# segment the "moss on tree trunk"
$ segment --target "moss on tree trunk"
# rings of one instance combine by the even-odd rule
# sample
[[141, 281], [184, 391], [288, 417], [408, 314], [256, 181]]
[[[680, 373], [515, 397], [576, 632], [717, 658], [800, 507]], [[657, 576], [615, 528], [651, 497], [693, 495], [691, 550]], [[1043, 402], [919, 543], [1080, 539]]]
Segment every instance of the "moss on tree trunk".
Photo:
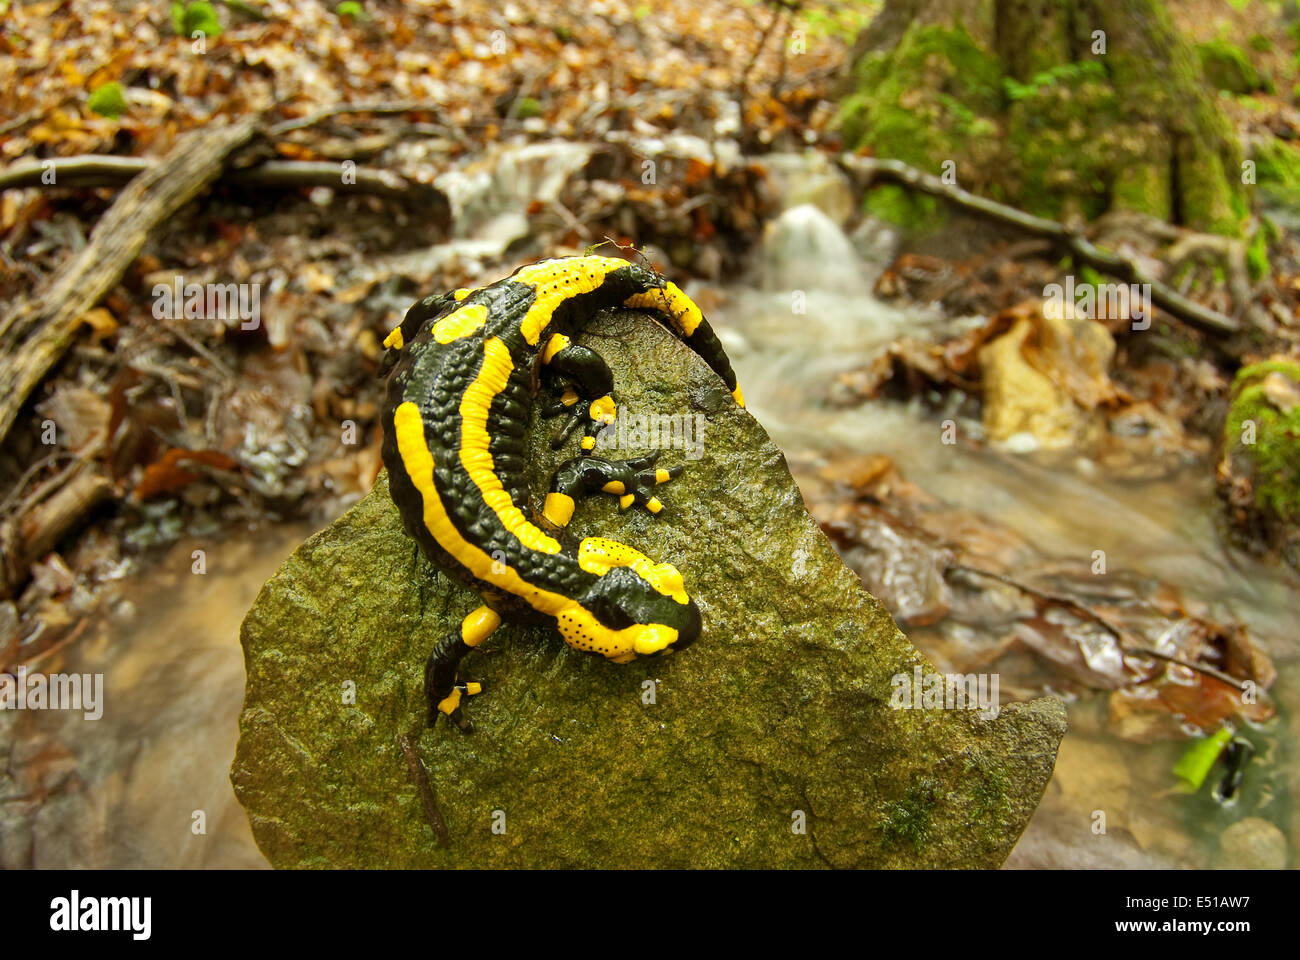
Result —
[[[1238, 236], [1246, 206], [1240, 178], [1240, 148], [1212, 90], [1204, 83], [1199, 58], [1174, 28], [1161, 0], [1134, 0], [1121, 4], [1099, 0], [891, 0], [859, 39], [853, 58], [853, 89], [844, 100], [841, 113], [846, 142], [941, 175], [948, 171], [965, 187], [1045, 215], [1069, 220], [1095, 217], [1111, 209], [1136, 211], [1211, 232]], [[883, 206], [898, 215], [900, 203], [886, 195]]]

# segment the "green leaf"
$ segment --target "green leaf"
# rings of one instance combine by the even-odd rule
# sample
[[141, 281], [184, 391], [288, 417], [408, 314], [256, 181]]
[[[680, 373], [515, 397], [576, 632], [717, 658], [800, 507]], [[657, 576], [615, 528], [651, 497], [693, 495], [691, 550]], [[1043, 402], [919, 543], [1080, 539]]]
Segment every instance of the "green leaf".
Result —
[[185, 5], [180, 2], [173, 2], [170, 9], [171, 13], [171, 17], [174, 33], [178, 35], [185, 35]]
[[1224, 726], [1210, 736], [1194, 741], [1183, 754], [1175, 765], [1173, 772], [1179, 777], [1186, 792], [1194, 792], [1200, 789], [1223, 749], [1232, 738], [1232, 731]]
[[341, 18], [363, 19], [366, 15], [361, 3], [354, 0], [344, 0], [344, 2], [339, 3], [335, 9], [336, 15]]
[[128, 107], [121, 85], [115, 81], [102, 84], [94, 89], [90, 95], [88, 105], [91, 111], [105, 117], [116, 118], [126, 111]]
[[[196, 31], [208, 37], [217, 37], [222, 31], [221, 24], [212, 5], [207, 2], [192, 2], [185, 5], [180, 15], [178, 34], [187, 37], [193, 36]], [[175, 3], [172, 7], [173, 26], [177, 24], [177, 9], [181, 4]]]
[[539, 117], [543, 116], [544, 111], [540, 102], [534, 98], [530, 97], [523, 97], [514, 106], [512, 113], [515, 118], [524, 119]]

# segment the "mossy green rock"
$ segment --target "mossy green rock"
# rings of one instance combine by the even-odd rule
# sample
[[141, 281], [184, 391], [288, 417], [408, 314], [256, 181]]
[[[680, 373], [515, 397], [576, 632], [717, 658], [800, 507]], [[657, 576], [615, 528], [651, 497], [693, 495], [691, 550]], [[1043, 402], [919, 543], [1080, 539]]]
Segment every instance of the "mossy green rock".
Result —
[[1248, 480], [1255, 507], [1266, 524], [1282, 528], [1294, 538], [1294, 529], [1300, 525], [1300, 363], [1280, 357], [1243, 367], [1234, 379], [1230, 406], [1224, 429], [1225, 463], [1221, 474]]
[[1236, 94], [1246, 94], [1262, 88], [1260, 77], [1244, 51], [1227, 41], [1213, 40], [1197, 45], [1196, 50], [1206, 79], [1214, 88]]
[[[485, 686], [465, 707], [476, 728], [467, 736], [445, 724], [423, 729], [422, 666], [432, 644], [480, 600], [429, 566], [403, 530], [383, 476], [367, 498], [300, 547], [265, 586], [242, 626], [248, 685], [232, 779], [263, 854], [277, 867], [996, 867], [1006, 858], [1043, 794], [1065, 726], [1064, 707], [1053, 699], [1006, 707], [992, 720], [968, 710], [891, 710], [891, 676], [933, 669], [842, 562], [807, 511], [780, 452], [750, 415], [734, 405], [714, 374], [656, 323], [633, 314], [618, 314], [581, 340], [604, 354], [615, 372], [622, 412], [702, 416], [704, 454], [663, 491], [667, 507], [656, 519], [640, 510], [620, 513], [612, 496], [581, 502], [570, 528], [575, 535], [609, 534], [679, 566], [704, 615], [705, 636], [683, 653], [621, 665], [569, 650], [553, 630], [505, 627], [464, 663], [461, 675]], [[450, 835], [450, 846], [439, 846], [398, 744], [413, 732]], [[560, 456], [548, 448], [555, 424], [533, 424], [536, 491]], [[682, 450], [669, 450], [661, 463], [683, 462]]]

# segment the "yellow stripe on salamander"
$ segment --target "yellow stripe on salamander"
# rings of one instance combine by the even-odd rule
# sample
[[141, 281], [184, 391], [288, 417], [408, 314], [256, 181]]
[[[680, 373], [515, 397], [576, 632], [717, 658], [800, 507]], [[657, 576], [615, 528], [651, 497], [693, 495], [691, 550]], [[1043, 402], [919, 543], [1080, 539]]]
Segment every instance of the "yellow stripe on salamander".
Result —
[[510, 279], [515, 282], [531, 285], [535, 291], [535, 298], [521, 324], [521, 333], [530, 345], [537, 345], [543, 332], [551, 321], [555, 309], [571, 297], [593, 291], [601, 286], [607, 274], [628, 266], [627, 260], [590, 256], [542, 262], [525, 267], [516, 272]]
[[476, 332], [485, 324], [488, 314], [488, 306], [481, 304], [476, 304], [462, 307], [436, 322], [433, 326], [433, 337], [439, 344], [446, 344]]
[[[630, 308], [651, 309], [666, 315], [683, 336], [689, 337], [697, 330], [703, 319], [702, 313], [696, 304], [674, 284], [670, 282], [662, 289], [653, 289], [627, 298], [623, 305]], [[745, 399], [738, 385], [731, 394], [740, 407], [745, 408]]]
[[673, 283], [668, 282], [663, 289], [652, 289], [632, 296], [623, 301], [625, 307], [652, 309], [667, 315], [683, 336], [691, 336], [703, 320], [703, 314], [695, 303]]
[[499, 338], [493, 337], [484, 342], [484, 360], [479, 372], [463, 393], [459, 409], [462, 421], [460, 452], [461, 463], [504, 528], [511, 533], [528, 549], [551, 554], [560, 552], [560, 544], [526, 519], [503, 486], [496, 472], [489, 446], [488, 420], [492, 401], [505, 387], [513, 367], [509, 349]]
[[656, 563], [635, 549], [621, 542], [606, 538], [588, 537], [579, 544], [579, 565], [590, 574], [602, 575], [614, 567], [629, 567], [643, 579], [650, 583], [659, 594], [673, 598], [678, 604], [686, 604], [688, 599], [680, 572], [670, 563]]
[[553, 616], [568, 608], [575, 602], [562, 595], [541, 589], [525, 582], [511, 566], [496, 561], [479, 547], [465, 540], [448, 515], [435, 486], [433, 475], [435, 463], [425, 439], [423, 419], [417, 405], [411, 401], [405, 401], [396, 408], [393, 420], [398, 451], [403, 467], [423, 501], [423, 522], [438, 544], [476, 577], [525, 600], [535, 609]]

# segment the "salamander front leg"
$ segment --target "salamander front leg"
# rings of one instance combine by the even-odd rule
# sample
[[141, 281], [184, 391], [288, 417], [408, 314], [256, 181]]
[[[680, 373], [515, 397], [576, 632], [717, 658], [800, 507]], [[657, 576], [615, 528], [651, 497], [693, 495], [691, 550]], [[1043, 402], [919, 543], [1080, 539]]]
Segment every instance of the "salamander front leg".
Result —
[[654, 488], [679, 476], [685, 467], [679, 466], [671, 469], [655, 468], [660, 451], [646, 456], [631, 460], [613, 461], [587, 456], [575, 457], [562, 464], [557, 470], [543, 508], [543, 517], [557, 527], [564, 527], [571, 518], [577, 498], [596, 492], [608, 493], [618, 497], [621, 510], [637, 504], [656, 514], [665, 506], [654, 493]]
[[616, 406], [612, 396], [613, 376], [608, 366], [600, 356], [588, 348], [572, 344], [567, 336], [554, 334], [542, 352], [542, 362], [552, 371], [568, 380], [560, 401], [542, 411], [543, 418], [568, 413], [570, 420], [552, 442], [553, 449], [562, 446], [577, 427], [585, 426], [580, 448], [587, 454], [596, 448], [596, 433], [616, 420]]
[[464, 718], [461, 708], [461, 696], [471, 696], [481, 692], [481, 685], [473, 682], [462, 684], [458, 683], [457, 669], [462, 658], [491, 635], [501, 623], [500, 616], [486, 606], [481, 606], [465, 617], [459, 629], [448, 633], [435, 646], [426, 663], [425, 676], [425, 691], [428, 704], [428, 724], [434, 726], [439, 714], [443, 714], [464, 733], [472, 732], [472, 725]]

